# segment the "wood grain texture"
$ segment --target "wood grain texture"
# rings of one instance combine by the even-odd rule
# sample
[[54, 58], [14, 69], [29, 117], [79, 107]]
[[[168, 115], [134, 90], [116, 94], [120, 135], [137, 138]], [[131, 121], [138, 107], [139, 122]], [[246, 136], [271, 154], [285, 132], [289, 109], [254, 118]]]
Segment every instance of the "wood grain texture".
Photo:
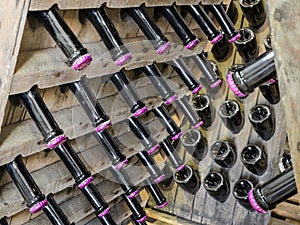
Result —
[[[1, 59], [0, 64], [0, 96], [1, 94], [0, 103], [2, 106], [6, 105], [14, 71], [15, 71], [15, 66], [17, 61], [17, 57], [19, 53], [20, 45], [27, 14], [27, 12], [29, 5], [30, 0], [26, 0], [22, 1], [11, 1], [8, 3], [1, 1], [0, 6], [0, 38], [1, 42], [0, 47], [1, 48], [0, 55]], [[3, 119], [5, 107], [1, 107], [0, 112], [0, 127], [1, 127]]]
[[275, 62], [277, 70], [277, 74], [279, 81], [281, 94], [281, 98], [283, 103], [283, 108], [286, 118], [288, 136], [291, 154], [294, 167], [298, 191], [300, 187], [300, 141], [298, 135], [300, 131], [300, 119], [298, 115], [300, 112], [299, 90], [300, 80], [297, 75], [300, 68], [299, 60], [300, 50], [299, 40], [300, 42], [299, 30], [300, 26], [298, 22], [300, 18], [297, 5], [299, 3], [295, 0], [288, 1], [286, 0], [281, 1], [279, 0], [271, 0], [265, 2], [268, 7], [268, 17], [271, 29], [272, 42], [275, 53]]
[[[166, 0], [162, 1], [158, 0], [120, 0], [116, 1], [110, 0], [99, 0], [91, 1], [87, 2], [82, 0], [53, 0], [49, 1], [37, 0], [32, 0], [30, 6], [30, 10], [32, 11], [49, 9], [52, 5], [57, 4], [59, 8], [63, 9], [67, 9], [90, 8], [99, 8], [102, 4], [106, 4], [108, 7], [115, 8], [133, 7], [137, 7], [143, 4], [150, 7], [150, 6], [171, 5], [174, 3], [178, 5], [199, 4], [200, 2], [203, 4], [217, 4], [221, 3], [221, 0], [190, 0], [186, 1], [180, 0]], [[223, 2], [229, 1], [227, 0]]]

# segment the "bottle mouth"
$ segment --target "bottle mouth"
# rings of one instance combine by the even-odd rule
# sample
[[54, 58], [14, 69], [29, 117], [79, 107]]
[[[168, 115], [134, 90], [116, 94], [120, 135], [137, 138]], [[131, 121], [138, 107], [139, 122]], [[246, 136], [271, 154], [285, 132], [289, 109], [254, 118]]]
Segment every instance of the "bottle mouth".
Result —
[[232, 100], [228, 100], [226, 101], [220, 105], [219, 110], [219, 115], [223, 118], [231, 118], [237, 114], [240, 110], [239, 104], [236, 101]]
[[188, 183], [192, 176], [193, 176], [193, 172], [194, 172], [190, 165], [185, 165], [185, 167], [181, 170], [174, 173], [173, 176], [176, 183], [180, 184], [184, 184]]
[[242, 28], [238, 30], [238, 32], [241, 36], [240, 38], [235, 41], [235, 43], [239, 45], [244, 44], [246, 44], [250, 42], [255, 38], [255, 34], [254, 33], [251, 29], [247, 28]]
[[219, 160], [223, 160], [228, 156], [230, 152], [230, 148], [231, 148], [228, 142], [222, 141], [217, 141], [213, 143], [211, 147], [210, 154], [213, 159]]
[[270, 108], [268, 106], [264, 105], [256, 105], [250, 109], [249, 116], [248, 116], [250, 121], [256, 124], [262, 123], [268, 119], [270, 117], [271, 113]]
[[193, 95], [192, 102], [192, 106], [195, 111], [201, 111], [208, 107], [210, 104], [210, 100], [208, 96], [204, 94], [198, 94], [194, 96]]
[[241, 153], [241, 160], [243, 163], [253, 165], [259, 161], [262, 157], [262, 149], [255, 145], [246, 145], [248, 146], [244, 147]]
[[218, 191], [220, 188], [224, 183], [224, 179], [222, 174], [218, 172], [211, 172], [205, 177], [204, 182], [204, 186], [206, 190], [211, 191]]
[[244, 7], [251, 7], [258, 4], [261, 0], [239, 0], [240, 5], [242, 5]]
[[182, 144], [187, 147], [192, 147], [197, 145], [200, 140], [202, 136], [201, 132], [197, 129], [192, 128], [184, 132], [180, 139], [181, 139]]
[[271, 49], [272, 49], [272, 41], [270, 33], [269, 35], [266, 35], [264, 39], [264, 45], [266, 49], [266, 50]]
[[234, 197], [241, 200], [246, 200], [248, 199], [248, 195], [249, 191], [253, 189], [254, 187], [253, 183], [250, 180], [246, 179], [241, 179], [234, 185], [233, 192]]

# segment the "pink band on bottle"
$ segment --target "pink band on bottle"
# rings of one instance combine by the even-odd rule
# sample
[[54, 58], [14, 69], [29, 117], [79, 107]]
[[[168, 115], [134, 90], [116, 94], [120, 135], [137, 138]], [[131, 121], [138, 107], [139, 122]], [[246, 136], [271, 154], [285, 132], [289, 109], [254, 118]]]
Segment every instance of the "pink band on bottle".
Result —
[[254, 189], [252, 189], [248, 194], [248, 198], [249, 202], [254, 210], [255, 210], [259, 213], [261, 214], [265, 214], [266, 212], [265, 210], [261, 208], [255, 199], [253, 192]]
[[47, 144], [48, 148], [51, 149], [55, 148], [59, 145], [66, 141], [67, 138], [66, 138], [65, 134], [60, 134], [62, 135], [59, 135], [56, 137], [50, 140]]
[[195, 39], [193, 40], [186, 45], [186, 49], [191, 50], [198, 44], [201, 42], [197, 39]]
[[108, 214], [111, 210], [111, 208], [109, 207], [103, 211], [99, 214], [98, 215], [99, 219], [100, 218]]
[[172, 43], [168, 42], [159, 47], [157, 51], [156, 50], [157, 54], [161, 55], [167, 51], [171, 46], [171, 44]]
[[39, 211], [46, 206], [48, 202], [47, 199], [45, 199], [37, 203], [28, 210], [32, 213], [35, 213]]
[[174, 170], [177, 172], [183, 170], [185, 167], [185, 165], [181, 165]]
[[134, 113], [134, 117], [136, 118], [140, 116], [146, 112], [147, 111], [148, 111], [147, 107], [145, 105], [143, 108], [139, 109]]
[[203, 120], [202, 122], [201, 120], [200, 122], [193, 126], [193, 128], [197, 129], [198, 128], [204, 124]]
[[128, 196], [129, 199], [133, 199], [134, 198], [139, 194], [139, 190], [137, 190], [135, 191]]
[[140, 219], [136, 220], [139, 224], [140, 223], [144, 222], [147, 218], [146, 214], [145, 216]]
[[154, 146], [154, 147], [147, 151], [148, 155], [150, 155], [156, 152], [160, 147], [160, 145], [158, 144]]
[[117, 170], [119, 170], [123, 167], [128, 164], [129, 160], [128, 162], [128, 159], [125, 159], [125, 160], [116, 165], [115, 168]]
[[218, 80], [214, 83], [209, 86], [212, 88], [216, 88], [214, 87], [220, 86], [221, 82], [222, 84], [222, 79], [221, 81], [220, 79]]
[[115, 63], [117, 66], [121, 66], [125, 64], [130, 61], [130, 60], [132, 57], [131, 53], [128, 53], [118, 58], [115, 62]]
[[180, 138], [183, 134], [183, 132], [179, 132], [179, 133], [172, 137], [172, 140], [176, 140]]
[[91, 63], [92, 59], [91, 55], [88, 53], [86, 54], [81, 56], [77, 59], [75, 61], [72, 65], [72, 68], [77, 71], [81, 70], [88, 66]]
[[97, 126], [95, 129], [96, 132], [100, 132], [104, 130], [110, 126], [111, 126], [112, 122], [110, 120], [105, 122], [104, 122]]
[[162, 175], [154, 180], [155, 183], [158, 183], [162, 181], [165, 177], [165, 176], [163, 173]]
[[220, 34], [214, 38], [211, 42], [211, 44], [215, 44], [220, 41], [223, 37], [223, 36], [224, 35]]
[[195, 94], [199, 92], [202, 88], [202, 86], [200, 85], [197, 87], [193, 90], [192, 89], [192, 94]]
[[158, 206], [158, 208], [162, 208], [168, 205], [168, 201], [166, 201], [166, 202]]
[[238, 88], [233, 79], [233, 74], [231, 73], [230, 72], [227, 76], [227, 82], [229, 87], [232, 91], [237, 97], [243, 98], [247, 96], [247, 94], [242, 93]]
[[242, 36], [239, 34], [235, 35], [237, 36], [232, 37], [229, 41], [230, 43], [234, 42]]
[[89, 177], [82, 182], [77, 186], [81, 189], [82, 189], [92, 182], [94, 179], [94, 178], [95, 177], [91, 176]]
[[175, 95], [171, 97], [165, 101], [165, 104], [168, 105], [174, 102], [178, 97], [179, 96]]

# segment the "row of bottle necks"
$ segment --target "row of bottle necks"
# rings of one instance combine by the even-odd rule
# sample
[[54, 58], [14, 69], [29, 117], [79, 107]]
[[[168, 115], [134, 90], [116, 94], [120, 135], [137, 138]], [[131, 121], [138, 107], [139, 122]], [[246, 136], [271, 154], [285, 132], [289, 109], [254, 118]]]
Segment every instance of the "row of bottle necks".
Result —
[[[221, 5], [211, 5], [206, 8], [215, 16], [223, 31], [218, 30], [207, 15], [203, 7], [199, 6], [188, 6], [182, 7], [192, 15], [212, 44], [222, 43], [221, 47], [225, 46], [223, 35], [236, 44], [237, 50], [242, 45], [246, 50], [244, 60], [247, 64], [234, 67], [229, 70], [227, 80], [231, 89], [238, 97], [243, 98], [257, 87], [271, 80], [276, 83], [275, 77], [274, 52], [270, 49], [257, 58], [254, 54], [246, 54], [255, 48], [253, 42], [251, 30], [243, 30], [237, 31]], [[160, 146], [169, 158], [176, 172], [189, 171], [189, 166], [184, 166], [171, 143], [183, 135], [180, 129], [172, 119], [163, 105], [153, 110], [154, 114], [163, 120], [170, 136], [165, 139], [158, 145], [138, 118], [146, 112], [147, 108], [133, 88], [128, 85], [129, 81], [124, 71], [111, 75], [111, 80], [119, 91], [130, 108], [133, 115], [129, 119], [129, 125], [135, 135], [140, 139], [146, 150], [137, 154], [142, 164], [146, 166], [151, 178], [147, 179], [149, 189], [159, 206], [163, 207], [167, 203], [156, 184], [164, 179], [163, 173], [158, 168], [150, 155], [157, 151]], [[26, 108], [42, 134], [49, 148], [55, 150], [72, 175], [77, 185], [92, 205], [100, 221], [104, 224], [114, 224], [113, 220], [109, 215], [109, 207], [93, 184], [93, 177], [75, 153], [64, 134], [45, 105], [36, 88], [32, 88], [32, 90], [19, 96], [20, 100]], [[84, 77], [78, 82], [67, 84], [79, 101], [95, 127], [95, 136], [103, 146], [112, 162], [112, 172], [120, 182], [125, 194], [124, 199], [133, 212], [135, 221], [142, 223], [146, 217], [142, 209], [134, 199], [138, 191], [127, 178], [123, 168], [128, 162], [106, 129], [112, 123], [87, 85], [87, 81]], [[67, 64], [77, 71], [85, 68], [92, 60], [91, 56], [72, 32], [54, 7], [49, 10], [32, 13], [45, 27], [67, 58]], [[21, 159], [17, 157], [13, 162], [7, 165], [8, 171], [27, 203], [28, 208], [33, 212], [43, 209], [54, 224], [69, 224], [69, 222], [62, 214], [56, 206], [51, 195], [44, 197], [22, 164]], [[110, 20], [103, 6], [98, 9], [87, 9], [82, 11], [95, 27], [112, 56], [117, 65], [121, 66], [130, 61], [131, 56]], [[164, 80], [156, 65], [153, 64], [142, 68], [143, 72], [149, 77], [167, 105], [174, 103], [183, 113], [193, 127], [197, 128], [205, 123], [205, 113], [201, 119], [188, 102], [186, 97], [179, 99]], [[143, 6], [135, 8], [129, 8], [125, 11], [138, 25], [148, 39], [155, 40], [154, 47], [158, 54], [162, 54], [170, 48], [170, 44], [157, 26], [147, 14]], [[192, 49], [200, 42], [186, 25], [183, 19], [174, 6], [160, 8], [164, 15], [188, 49]], [[182, 59], [172, 60], [174, 68], [192, 93], [197, 94], [201, 88], [200, 84]], [[214, 88], [220, 85], [220, 78], [203, 53], [193, 57], [194, 61], [203, 73], [210, 87]], [[253, 117], [262, 120], [269, 110], [262, 107], [256, 110]], [[233, 110], [237, 103], [227, 102], [224, 107], [224, 114], [239, 111]], [[256, 198], [251, 198], [251, 203], [255, 202], [265, 210], [269, 209], [257, 199], [262, 195], [252, 194]], [[260, 27], [265, 19], [264, 10], [262, 10], [260, 25], [253, 25], [254, 29]], [[247, 20], [251, 21], [250, 14], [242, 7]], [[241, 5], [252, 5], [251, 1], [240, 1]], [[186, 177], [176, 173], [177, 183], [181, 182], [179, 177]], [[258, 8], [263, 9], [262, 2], [258, 1]], [[255, 58], [246, 59], [249, 55]], [[59, 218], [53, 219], [56, 214]], [[278, 102], [278, 95], [276, 100], [274, 104]], [[55, 223], [56, 219], [61, 223]], [[232, 132], [236, 132], [233, 127]]]

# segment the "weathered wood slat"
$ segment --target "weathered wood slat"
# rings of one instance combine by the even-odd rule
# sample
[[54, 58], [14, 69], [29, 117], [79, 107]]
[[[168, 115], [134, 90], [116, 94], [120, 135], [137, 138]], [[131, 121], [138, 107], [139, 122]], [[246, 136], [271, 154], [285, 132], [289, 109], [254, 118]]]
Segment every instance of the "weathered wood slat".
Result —
[[[152, 7], [150, 6], [167, 5], [171, 5], [174, 3], [178, 5], [197, 4], [201, 3], [204, 4], [217, 4], [221, 3], [221, 0], [191, 0], [185, 1], [187, 0], [166, 0], [162, 1], [158, 0], [129, 0], [131, 1], [125, 0], [119, 0], [118, 2], [111, 0], [100, 0], [89, 2], [84, 1], [80, 0], [73, 1], [67, 0], [52, 0], [47, 2], [40, 0], [32, 0], [30, 6], [30, 10], [32, 11], [49, 9], [53, 4], [58, 4], [59, 8], [63, 9], [67, 9], [90, 8], [95, 8], [99, 7], [103, 4], [106, 3], [107, 6], [113, 8], [135, 7], [139, 6], [144, 3], [147, 6]], [[228, 0], [226, 0], [222, 2], [228, 2]]]
[[[1, 94], [0, 103], [2, 106], [6, 105], [9, 93], [13, 75], [19, 52], [21, 40], [26, 19], [26, 17], [30, 1], [26, 0], [27, 1], [14, 1], [7, 3], [1, 1], [0, 6], [0, 38], [1, 42], [0, 47], [1, 48], [0, 55], [1, 59], [0, 66], [0, 96]], [[1, 107], [0, 112], [0, 127], [1, 127], [3, 119], [5, 107]]]

